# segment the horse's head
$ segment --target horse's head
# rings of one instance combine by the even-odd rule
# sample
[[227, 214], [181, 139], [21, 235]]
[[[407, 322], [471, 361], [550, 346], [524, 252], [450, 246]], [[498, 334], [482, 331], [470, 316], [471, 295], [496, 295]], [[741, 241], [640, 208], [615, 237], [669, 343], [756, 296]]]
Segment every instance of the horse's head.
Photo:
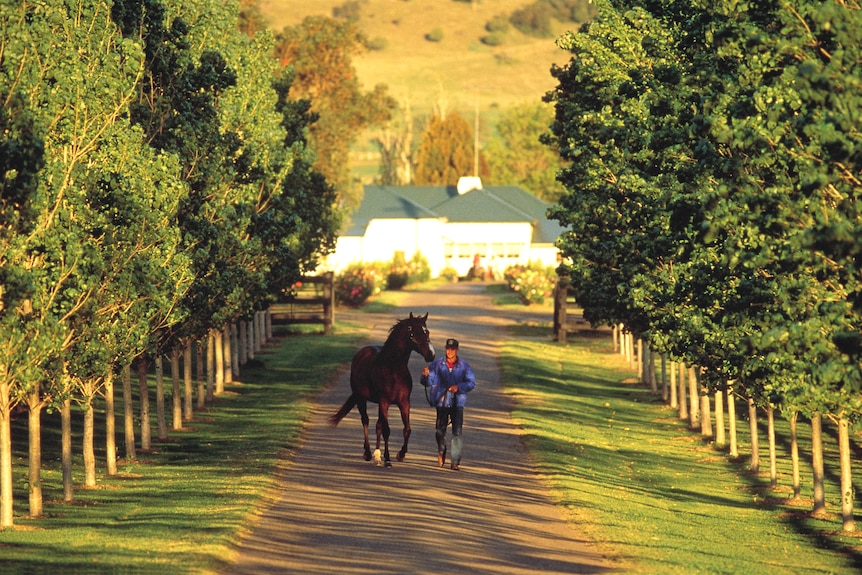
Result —
[[409, 318], [402, 321], [411, 349], [419, 354], [424, 358], [426, 362], [430, 362], [435, 358], [436, 352], [430, 338], [430, 333], [426, 325], [428, 313], [423, 316], [414, 316], [411, 311]]

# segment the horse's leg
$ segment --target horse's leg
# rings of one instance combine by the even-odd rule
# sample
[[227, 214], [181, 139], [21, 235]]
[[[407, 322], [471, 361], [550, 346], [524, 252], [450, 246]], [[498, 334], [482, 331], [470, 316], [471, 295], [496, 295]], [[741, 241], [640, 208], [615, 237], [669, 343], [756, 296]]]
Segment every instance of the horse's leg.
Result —
[[367, 411], [367, 402], [363, 399], [357, 399], [357, 407], [360, 414], [364, 435], [364, 458], [367, 462], [371, 460], [371, 454], [368, 429], [370, 420]]
[[408, 444], [411, 433], [410, 418], [410, 406], [409, 402], [401, 402], [399, 405], [403, 427], [403, 435], [404, 441], [402, 447], [397, 456], [398, 461], [403, 461], [406, 455], [408, 448]]
[[385, 401], [381, 401], [379, 404], [379, 412], [376, 429], [377, 433], [377, 448], [379, 452], [381, 437], [383, 438], [384, 446], [384, 450], [383, 459], [387, 467], [391, 466], [391, 462], [389, 448], [390, 427], [388, 421], [388, 415], [389, 403]]

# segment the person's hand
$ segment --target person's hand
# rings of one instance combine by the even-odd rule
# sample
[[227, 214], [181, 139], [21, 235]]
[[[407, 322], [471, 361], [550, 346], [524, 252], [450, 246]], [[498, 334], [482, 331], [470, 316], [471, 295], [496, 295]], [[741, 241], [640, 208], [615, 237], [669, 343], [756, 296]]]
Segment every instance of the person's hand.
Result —
[[423, 369], [421, 373], [422, 376], [424, 377], [428, 377], [430, 372], [429, 368], [426, 364]]
[[453, 393], [457, 393], [458, 391], [458, 387], [457, 385], [453, 385], [448, 388], [449, 393], [450, 392]]

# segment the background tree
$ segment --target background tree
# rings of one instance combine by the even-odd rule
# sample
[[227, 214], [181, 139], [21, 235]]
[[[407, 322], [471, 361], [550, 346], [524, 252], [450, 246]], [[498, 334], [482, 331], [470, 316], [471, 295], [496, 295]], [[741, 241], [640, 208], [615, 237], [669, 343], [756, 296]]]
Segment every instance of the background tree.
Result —
[[377, 147], [381, 157], [378, 180], [381, 185], [410, 185], [413, 181], [413, 145], [414, 121], [408, 99], [401, 110], [400, 117], [387, 122], [374, 142]]
[[361, 198], [361, 186], [351, 179], [349, 168], [349, 149], [366, 127], [383, 125], [387, 121], [396, 105], [384, 85], [378, 85], [370, 92], [363, 92], [350, 57], [364, 48], [365, 39], [352, 22], [324, 17], [308, 17], [300, 25], [286, 28], [277, 35], [276, 54], [282, 65], [293, 67], [294, 74], [289, 95], [295, 99], [307, 99], [311, 104], [310, 110], [318, 119], [310, 126], [309, 141], [317, 156], [312, 166], [337, 190], [340, 205], [355, 210]]
[[475, 144], [473, 130], [469, 123], [459, 114], [450, 112], [444, 115], [435, 113], [429, 120], [422, 134], [419, 146], [416, 152], [416, 165], [414, 182], [418, 185], [456, 185], [460, 177], [475, 175], [485, 177], [488, 173], [488, 168], [483, 155], [479, 154], [479, 173], [474, 175], [474, 158]]
[[553, 108], [545, 104], [524, 104], [503, 112], [496, 126], [496, 132], [488, 141], [483, 151], [488, 163], [489, 175], [489, 183], [504, 185], [518, 185], [550, 203], [554, 203], [563, 191], [563, 187], [556, 178], [558, 170], [563, 167], [559, 151], [552, 146], [542, 143], [542, 137], [548, 132], [554, 116]]

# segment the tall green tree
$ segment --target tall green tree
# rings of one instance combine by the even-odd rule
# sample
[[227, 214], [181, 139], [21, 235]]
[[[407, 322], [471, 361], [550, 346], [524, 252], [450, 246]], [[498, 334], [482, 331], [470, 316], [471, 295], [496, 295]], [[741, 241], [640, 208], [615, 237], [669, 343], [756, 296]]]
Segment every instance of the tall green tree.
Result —
[[[642, 324], [652, 338], [687, 362], [706, 367], [706, 381], [715, 387], [728, 377], [739, 378], [746, 394], [764, 407], [783, 407], [788, 413], [829, 414], [838, 422], [858, 418], [859, 361], [855, 351], [859, 330], [855, 257], [844, 238], [856, 219], [858, 120], [843, 111], [855, 108], [859, 73], [854, 54], [859, 8], [835, 1], [748, 5], [744, 11], [734, 4], [669, 1], [650, 4], [598, 2], [600, 15], [592, 24], [562, 40], [576, 55], [558, 76], [556, 138], [572, 166], [563, 173], [568, 191], [554, 214], [573, 230], [560, 240], [588, 315]], [[637, 213], [654, 215], [646, 219], [630, 217]]]
[[543, 138], [548, 132], [553, 119], [553, 108], [543, 103], [536, 104], [522, 104], [502, 113], [496, 127], [496, 134], [489, 139], [483, 150], [483, 156], [487, 158], [489, 173], [489, 183], [505, 185], [519, 185], [544, 200], [553, 203], [563, 193], [563, 186], [556, 180], [557, 172], [565, 165], [553, 144], [549, 145], [542, 143]]
[[8, 410], [25, 395], [30, 409], [31, 511], [40, 505], [39, 452], [39, 413], [44, 406], [64, 393], [57, 373], [76, 336], [74, 317], [89, 305], [107, 263], [99, 245], [104, 231], [91, 226], [95, 197], [91, 196], [99, 179], [106, 176], [103, 165], [93, 159], [102, 150], [111, 148], [115, 125], [127, 114], [143, 57], [137, 44], [124, 41], [109, 19], [109, 5], [98, 0], [54, 1], [37, 4], [0, 5], [3, 57], [0, 66], [0, 83], [9, 130], [2, 133], [4, 145], [12, 151], [9, 160], [16, 163], [3, 170], [4, 222], [0, 246], [3, 275], [10, 280], [2, 311], [4, 355], [0, 388], [0, 463], [1, 525], [12, 525], [10, 444], [8, 440]]
[[294, 72], [290, 93], [291, 98], [308, 100], [317, 119], [310, 127], [309, 142], [316, 155], [313, 166], [338, 192], [340, 205], [355, 210], [361, 199], [361, 186], [351, 179], [349, 167], [349, 150], [365, 128], [385, 125], [396, 106], [394, 99], [389, 96], [385, 85], [378, 85], [370, 92], [364, 92], [352, 63], [352, 56], [364, 49], [367, 40], [351, 21], [317, 16], [307, 17], [300, 25], [285, 28], [277, 35], [276, 54], [282, 65], [292, 67]]

